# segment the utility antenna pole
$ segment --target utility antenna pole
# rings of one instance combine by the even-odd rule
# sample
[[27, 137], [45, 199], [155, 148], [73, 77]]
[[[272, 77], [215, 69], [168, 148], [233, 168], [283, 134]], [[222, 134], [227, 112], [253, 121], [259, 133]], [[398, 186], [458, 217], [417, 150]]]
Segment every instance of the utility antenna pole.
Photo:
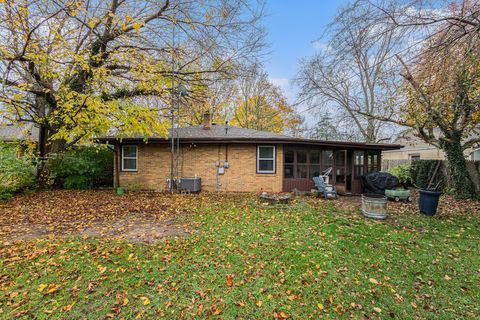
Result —
[[171, 77], [172, 75], [171, 101], [171, 105], [170, 109], [171, 113], [171, 133], [170, 131], [171, 139], [171, 153], [170, 176], [170, 191], [172, 195], [174, 192], [174, 162], [175, 148], [174, 133], [175, 127], [174, 129], [175, 117], [174, 113], [175, 93], [175, 23], [176, 25], [175, 19], [175, 15], [172, 18], [172, 45], [171, 49], [172, 57], [171, 55], [172, 62], [171, 60], [172, 66], [172, 72]]

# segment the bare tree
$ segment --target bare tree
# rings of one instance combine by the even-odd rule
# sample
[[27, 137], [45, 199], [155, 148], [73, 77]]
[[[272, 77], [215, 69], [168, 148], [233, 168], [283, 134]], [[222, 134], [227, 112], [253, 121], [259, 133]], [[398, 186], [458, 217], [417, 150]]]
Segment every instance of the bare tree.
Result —
[[340, 11], [333, 22], [329, 26], [323, 38], [326, 42], [322, 45], [322, 49], [311, 58], [302, 60], [300, 70], [295, 81], [300, 87], [300, 99], [304, 99], [316, 107], [344, 119], [348, 119], [361, 135], [366, 142], [375, 142], [383, 138], [386, 133], [387, 125], [383, 122], [378, 120], [376, 116], [387, 117], [393, 116], [391, 109], [385, 106], [392, 104], [398, 93], [395, 70], [398, 70], [398, 63], [391, 59], [393, 55], [401, 46], [403, 35], [371, 14], [377, 9], [363, 1], [358, 1]]
[[[400, 54], [396, 55], [403, 68], [401, 74], [405, 82], [404, 91], [405, 99], [400, 108], [400, 112], [393, 117], [376, 117], [378, 119], [413, 128], [416, 135], [428, 143], [437, 146], [445, 151], [453, 176], [456, 196], [467, 199], [474, 195], [475, 189], [466, 168], [464, 151], [480, 144], [480, 2], [463, 0], [458, 2], [454, 1], [443, 7], [432, 9], [427, 1], [413, 1], [407, 5], [394, 2], [376, 4], [380, 15], [387, 15], [389, 21], [397, 29], [422, 34], [422, 50], [415, 58], [408, 61]], [[441, 131], [439, 135], [434, 133], [437, 128]]]

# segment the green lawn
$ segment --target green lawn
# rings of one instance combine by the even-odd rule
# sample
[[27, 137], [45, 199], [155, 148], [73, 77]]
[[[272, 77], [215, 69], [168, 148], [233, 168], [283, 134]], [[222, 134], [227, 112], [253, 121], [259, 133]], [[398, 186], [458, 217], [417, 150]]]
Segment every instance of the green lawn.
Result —
[[182, 219], [197, 230], [193, 235], [165, 240], [153, 245], [129, 243], [125, 241], [74, 237], [3, 243], [0, 248], [1, 270], [0, 318], [102, 319], [106, 318], [145, 319], [168, 318], [280, 319], [355, 318], [393, 318], [398, 319], [429, 318], [441, 319], [480, 318], [480, 218], [467, 216], [426, 218], [414, 213], [398, 214], [395, 220], [384, 222], [365, 220], [358, 211], [340, 210], [334, 201], [299, 201], [287, 209], [262, 207], [251, 200], [203, 198], [200, 204]]

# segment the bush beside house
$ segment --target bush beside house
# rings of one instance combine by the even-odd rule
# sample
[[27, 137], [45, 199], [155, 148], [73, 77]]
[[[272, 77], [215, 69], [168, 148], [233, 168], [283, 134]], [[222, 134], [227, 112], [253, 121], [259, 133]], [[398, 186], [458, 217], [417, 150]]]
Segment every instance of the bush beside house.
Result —
[[405, 165], [400, 165], [393, 168], [388, 171], [388, 172], [397, 177], [401, 185], [405, 187], [408, 187], [412, 185], [411, 166], [407, 164]]
[[113, 182], [113, 152], [105, 147], [82, 146], [57, 155], [51, 156], [47, 161], [46, 166], [50, 183], [55, 187], [61, 187], [69, 189], [88, 189], [107, 186], [112, 186]]
[[[396, 166], [387, 171], [399, 178], [401, 183], [407, 186], [410, 184], [420, 188], [434, 188], [436, 187], [446, 193], [454, 193], [453, 180], [453, 176], [446, 160], [416, 160], [408, 164], [404, 164]], [[467, 161], [467, 168], [472, 180], [475, 185], [478, 194], [480, 191], [480, 161]]]
[[18, 152], [16, 145], [10, 144], [0, 143], [0, 199], [6, 199], [20, 192], [33, 186], [35, 182], [35, 167], [31, 159], [28, 155], [17, 156]]

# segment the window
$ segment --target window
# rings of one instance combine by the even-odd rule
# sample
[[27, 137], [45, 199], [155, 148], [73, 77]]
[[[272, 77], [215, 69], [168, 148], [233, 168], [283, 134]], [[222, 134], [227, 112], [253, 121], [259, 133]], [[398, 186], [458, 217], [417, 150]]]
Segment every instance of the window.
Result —
[[421, 160], [420, 159], [420, 154], [409, 154], [409, 157], [411, 161]]
[[265, 145], [261, 146], [257, 146], [257, 173], [275, 173], [276, 166], [275, 163], [275, 146], [268, 146]]
[[122, 171], [137, 171], [138, 163], [138, 150], [137, 146], [133, 146], [130, 145], [126, 146], [122, 146]]

